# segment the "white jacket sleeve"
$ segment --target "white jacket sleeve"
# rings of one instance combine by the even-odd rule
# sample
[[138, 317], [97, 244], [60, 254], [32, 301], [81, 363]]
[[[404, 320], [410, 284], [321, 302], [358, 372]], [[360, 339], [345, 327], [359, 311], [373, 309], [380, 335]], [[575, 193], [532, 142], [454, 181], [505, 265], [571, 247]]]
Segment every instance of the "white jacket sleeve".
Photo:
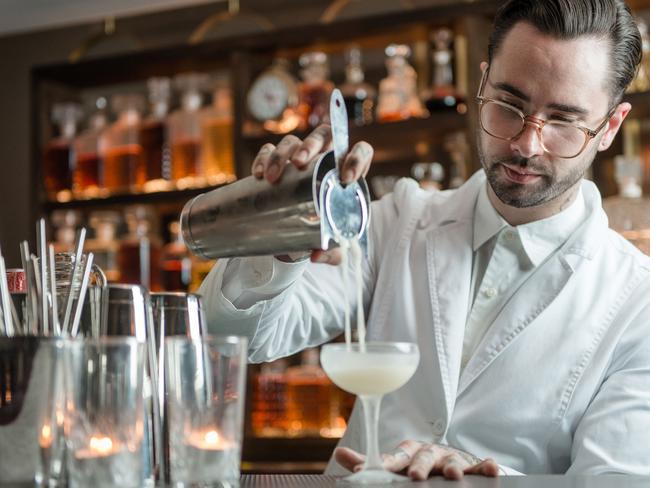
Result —
[[581, 475], [621, 474], [650, 475], [650, 378], [650, 308], [645, 308], [629, 326], [618, 344], [607, 374], [589, 407], [580, 421], [574, 436], [572, 448], [572, 463], [566, 474]]
[[[351, 317], [353, 325], [356, 307], [354, 287], [356, 282], [350, 265], [344, 270], [339, 266], [312, 263], [308, 261], [290, 264], [283, 263], [271, 257], [256, 258], [240, 258], [219, 261], [206, 278], [199, 292], [203, 295], [209, 333], [244, 335], [249, 338], [249, 360], [253, 362], [269, 361], [327, 341], [343, 332], [345, 299], [351, 303]], [[368, 257], [363, 262], [364, 308], [367, 312], [375, 284], [377, 263], [386, 244], [389, 229], [394, 226], [396, 209], [391, 195], [372, 205], [372, 221], [370, 228]], [[348, 291], [343, 289], [344, 278], [343, 273], [347, 273]]]

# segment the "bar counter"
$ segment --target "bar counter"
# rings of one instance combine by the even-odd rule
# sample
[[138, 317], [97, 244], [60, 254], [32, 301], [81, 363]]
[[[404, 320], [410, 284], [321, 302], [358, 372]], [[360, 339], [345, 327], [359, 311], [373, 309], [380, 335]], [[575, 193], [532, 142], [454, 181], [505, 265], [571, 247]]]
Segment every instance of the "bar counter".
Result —
[[650, 488], [650, 477], [613, 475], [586, 476], [542, 475], [520, 476], [509, 476], [497, 478], [488, 478], [476, 476], [467, 476], [461, 481], [450, 481], [437, 477], [422, 482], [408, 482], [389, 485], [355, 485], [339, 482], [337, 478], [323, 475], [244, 475], [239, 488], [354, 488], [377, 486], [403, 488], [519, 488], [635, 488]]
[[[462, 481], [451, 481], [438, 477], [434, 477], [425, 481], [375, 485], [347, 484], [335, 477], [322, 475], [302, 475], [257, 474], [242, 476], [239, 486], [228, 483], [216, 484], [214, 488], [364, 488], [373, 487], [398, 488], [551, 488], [650, 488], [650, 477], [617, 475], [583, 476], [548, 475], [513, 476], [507, 476], [496, 478], [489, 478], [478, 476], [466, 476]], [[0, 488], [29, 488], [38, 486], [33, 484], [0, 483]]]

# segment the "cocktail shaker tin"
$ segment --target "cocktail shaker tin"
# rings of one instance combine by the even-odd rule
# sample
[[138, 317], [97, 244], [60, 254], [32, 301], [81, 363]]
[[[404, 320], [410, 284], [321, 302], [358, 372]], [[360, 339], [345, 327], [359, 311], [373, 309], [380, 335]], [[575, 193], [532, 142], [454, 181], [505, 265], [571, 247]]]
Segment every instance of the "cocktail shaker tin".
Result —
[[344, 187], [340, 182], [337, 158], [342, 159], [347, 151], [347, 116], [340, 92], [335, 89], [330, 106], [334, 149], [316, 157], [302, 170], [288, 163], [280, 181], [274, 184], [251, 176], [196, 197], [186, 204], [181, 214], [181, 231], [186, 244], [192, 252], [207, 259], [263, 255], [279, 255], [317, 249], [327, 250], [336, 245], [341, 238], [359, 237], [362, 248], [366, 250], [367, 232], [370, 216], [370, 197], [367, 184], [364, 178]]

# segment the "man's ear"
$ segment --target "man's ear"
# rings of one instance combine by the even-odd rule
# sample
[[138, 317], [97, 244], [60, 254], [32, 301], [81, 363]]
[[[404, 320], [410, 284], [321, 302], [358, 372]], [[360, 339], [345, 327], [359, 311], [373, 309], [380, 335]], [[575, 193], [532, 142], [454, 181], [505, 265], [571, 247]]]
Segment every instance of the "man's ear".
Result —
[[618, 105], [609, 120], [602, 138], [601, 139], [598, 147], [598, 151], [602, 151], [606, 150], [610, 147], [624, 120], [629, 113], [632, 107], [630, 103], [624, 102]]

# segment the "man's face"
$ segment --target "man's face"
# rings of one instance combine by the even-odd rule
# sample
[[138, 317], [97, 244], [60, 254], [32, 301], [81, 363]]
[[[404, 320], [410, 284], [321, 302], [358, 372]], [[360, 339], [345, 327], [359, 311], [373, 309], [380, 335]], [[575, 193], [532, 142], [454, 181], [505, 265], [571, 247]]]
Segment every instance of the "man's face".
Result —
[[[605, 41], [589, 37], [566, 41], [552, 38], [541, 33], [529, 24], [521, 22], [515, 25], [505, 38], [489, 69], [489, 77], [483, 92], [484, 96], [506, 102], [520, 109], [523, 113], [540, 119], [569, 121], [591, 129], [597, 128], [609, 112], [610, 96], [608, 92], [608, 47]], [[495, 138], [481, 130], [477, 141], [481, 162], [494, 193], [506, 205], [519, 208], [540, 206], [555, 200], [577, 184], [593, 161], [607, 126], [593, 139], [579, 156], [569, 159], [550, 156], [542, 147], [536, 127], [529, 124], [515, 141], [507, 141]]]

